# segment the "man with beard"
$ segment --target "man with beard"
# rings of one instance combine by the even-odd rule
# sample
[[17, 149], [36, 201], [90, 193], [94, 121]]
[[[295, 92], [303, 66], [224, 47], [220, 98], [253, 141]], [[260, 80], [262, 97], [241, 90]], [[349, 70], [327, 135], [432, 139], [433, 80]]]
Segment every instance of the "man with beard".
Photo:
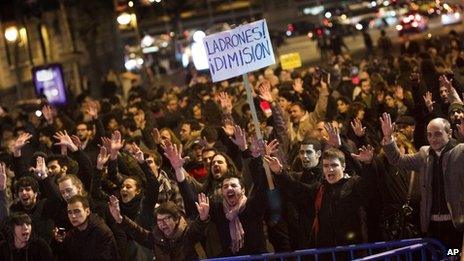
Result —
[[[29, 215], [22, 213], [12, 213], [9, 219], [9, 232], [6, 236], [6, 240], [0, 241], [0, 260], [52, 260], [53, 256], [49, 246], [44, 239], [36, 237], [32, 235], [32, 221]], [[0, 163], [0, 224], [3, 224], [8, 214], [5, 191], [7, 187], [7, 182], [6, 167], [4, 163]], [[26, 202], [28, 206], [31, 206], [36, 200], [37, 193], [31, 193], [30, 199], [23, 195], [20, 198]], [[37, 183], [33, 184], [29, 184], [33, 186], [37, 189]], [[26, 185], [26, 181], [22, 184]], [[30, 188], [32, 186], [25, 186]]]
[[67, 203], [67, 211], [69, 220], [73, 227], [69, 232], [60, 233], [56, 228], [54, 237], [56, 241], [54, 246], [59, 260], [76, 261], [86, 260], [93, 261], [115, 261], [120, 260], [118, 248], [113, 234], [111, 230], [99, 216], [91, 213], [89, 202], [85, 196], [76, 195], [69, 199]]
[[[265, 200], [265, 191], [267, 185], [261, 159], [257, 158], [250, 161], [250, 171], [253, 180], [254, 186], [252, 191], [248, 197], [245, 194], [245, 190], [243, 180], [237, 173], [226, 172], [227, 165], [224, 155], [218, 154], [212, 158], [212, 176], [219, 180], [220, 187], [217, 189], [213, 188], [218, 195], [211, 194], [211, 221], [216, 225], [219, 235], [219, 239], [222, 249], [220, 256], [242, 255], [264, 253], [266, 250], [263, 227], [264, 214], [265, 208], [261, 205]], [[185, 161], [176, 146], [165, 146], [165, 154], [169, 159], [175, 171], [177, 180], [181, 187], [186, 185], [186, 173], [183, 167]], [[184, 200], [187, 196], [185, 190], [181, 190]], [[250, 154], [255, 157], [259, 156], [258, 151]], [[217, 239], [207, 237], [208, 241]]]
[[[15, 191], [17, 194], [19, 201], [10, 206], [10, 212], [21, 212], [30, 215], [34, 229], [34, 233], [48, 242], [50, 242], [52, 236], [51, 231], [54, 225], [53, 219], [54, 215], [54, 210], [58, 205], [59, 202], [48, 197], [43, 199], [39, 199], [39, 185], [35, 179], [31, 176], [24, 176], [17, 181], [15, 185]], [[53, 179], [45, 176], [40, 179], [44, 186], [46, 186], [46, 184], [53, 183]], [[38, 170], [41, 166], [45, 164], [43, 158], [39, 156], [37, 159], [36, 170]], [[0, 172], [4, 172], [3, 167], [0, 167]]]
[[448, 112], [448, 114], [453, 131], [453, 134], [454, 138], [455, 138], [461, 142], [464, 142], [464, 138], [457, 130], [456, 126], [462, 124], [460, 123], [464, 121], [464, 105], [459, 103], [454, 103], [450, 105]]

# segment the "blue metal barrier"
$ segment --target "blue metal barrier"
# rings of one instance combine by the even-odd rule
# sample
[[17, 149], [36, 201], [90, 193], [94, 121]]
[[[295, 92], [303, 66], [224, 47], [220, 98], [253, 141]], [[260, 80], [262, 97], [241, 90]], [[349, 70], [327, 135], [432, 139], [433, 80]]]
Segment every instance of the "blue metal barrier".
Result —
[[444, 260], [446, 255], [446, 250], [442, 243], [434, 239], [424, 238], [417, 238], [413, 239], [407, 239], [396, 241], [368, 243], [344, 246], [339, 246], [331, 248], [326, 248], [299, 250], [293, 252], [281, 253], [267, 253], [259, 255], [253, 255], [205, 259], [209, 261], [232, 261], [255, 260], [285, 260], [289, 258], [300, 261], [302, 257], [312, 257], [311, 260], [319, 260], [322, 255], [327, 259], [327, 255], [331, 256], [333, 260], [337, 260], [336, 256], [345, 255], [338, 260], [346, 260], [346, 259], [363, 261], [380, 260], [417, 260], [419, 259], [423, 261], [428, 260]]

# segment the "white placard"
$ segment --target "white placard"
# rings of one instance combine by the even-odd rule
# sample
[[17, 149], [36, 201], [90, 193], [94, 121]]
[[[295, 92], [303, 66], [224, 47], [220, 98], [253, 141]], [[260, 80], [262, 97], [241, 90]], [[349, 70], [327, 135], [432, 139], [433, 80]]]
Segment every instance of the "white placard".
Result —
[[240, 26], [236, 28], [207, 36], [203, 40], [207, 56], [211, 75], [213, 82], [216, 82], [231, 78], [266, 67], [275, 63], [274, 53], [272, 47], [271, 41], [265, 19]]

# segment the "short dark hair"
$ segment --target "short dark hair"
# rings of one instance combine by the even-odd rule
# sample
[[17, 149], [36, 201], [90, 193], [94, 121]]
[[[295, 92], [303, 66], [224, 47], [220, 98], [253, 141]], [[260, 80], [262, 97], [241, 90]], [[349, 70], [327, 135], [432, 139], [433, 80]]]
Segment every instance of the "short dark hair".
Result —
[[197, 131], [201, 130], [201, 127], [199, 123], [197, 122], [199, 121], [189, 119], [187, 120], [183, 120], [180, 125], [181, 127], [184, 124], [186, 124], [190, 126], [191, 131]]
[[330, 148], [326, 150], [325, 150], [322, 155], [322, 159], [338, 159], [343, 166], [345, 163], [345, 157], [344, 153], [340, 150], [335, 148]]
[[132, 175], [130, 176], [126, 176], [123, 181], [128, 180], [126, 179], [131, 179], [135, 181], [136, 185], [136, 189], [139, 189], [141, 191], [143, 190], [144, 184], [142, 179], [136, 175]]
[[31, 176], [25, 176], [23, 177], [22, 177], [16, 182], [14, 187], [15, 189], [16, 194], [18, 193], [20, 188], [31, 187], [31, 188], [35, 193], [39, 193], [39, 187], [38, 183], [35, 178], [34, 178]]
[[244, 187], [245, 189], [245, 185], [244, 182], [243, 177], [234, 173], [232, 173], [228, 171], [229, 172], [225, 173], [221, 179], [222, 179], [221, 184], [223, 184], [224, 180], [229, 179], [236, 178], [239, 182], [239, 183], [243, 189]]
[[291, 106], [296, 106], [301, 107], [299, 108], [303, 111], [307, 111], [307, 110], [303, 104], [304, 103], [298, 102], [292, 102]]
[[57, 154], [52, 154], [46, 158], [46, 164], [48, 164], [52, 161], [56, 161], [55, 160], [59, 163], [60, 166], [67, 166], [68, 162], [67, 158], [65, 156]]
[[12, 228], [15, 226], [20, 226], [24, 224], [32, 224], [32, 220], [30, 216], [28, 214], [21, 212], [17, 213], [12, 213], [9, 218], [9, 224]]
[[335, 100], [337, 101], [335, 102], [341, 101], [346, 104], [348, 105], [352, 102], [345, 96], [341, 96]]
[[88, 198], [85, 196], [80, 195], [76, 195], [72, 197], [71, 198], [67, 203], [68, 205], [80, 202], [82, 205], [84, 209], [89, 208], [90, 208], [90, 206]]
[[316, 152], [322, 150], [322, 142], [319, 140], [315, 138], [310, 137], [306, 137], [301, 143], [300, 141], [300, 146], [303, 145], [313, 145], [313, 147]]
[[161, 214], [161, 215], [165, 214], [170, 215], [176, 220], [178, 220], [183, 216], [182, 211], [179, 207], [178, 205], [171, 201], [166, 201], [168, 202], [161, 203], [158, 208], [156, 208], [154, 213], [156, 219], [156, 216]]
[[205, 139], [209, 142], [216, 141], [218, 138], [218, 133], [215, 127], [211, 126], [206, 126], [201, 132], [201, 136], [206, 138]]
[[88, 131], [89, 130], [93, 130], [93, 125], [89, 123], [82, 121], [79, 122], [75, 125], [77, 129], [78, 124], [79, 125], [85, 125]]

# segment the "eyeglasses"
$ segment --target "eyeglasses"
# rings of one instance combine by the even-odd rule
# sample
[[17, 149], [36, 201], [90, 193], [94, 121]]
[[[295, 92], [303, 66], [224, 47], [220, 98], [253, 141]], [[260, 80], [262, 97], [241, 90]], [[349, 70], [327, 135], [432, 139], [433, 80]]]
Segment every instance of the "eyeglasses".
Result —
[[161, 218], [157, 218], [157, 223], [167, 223], [170, 219], [174, 218], [172, 216], [168, 216], [166, 217], [159, 219]]

